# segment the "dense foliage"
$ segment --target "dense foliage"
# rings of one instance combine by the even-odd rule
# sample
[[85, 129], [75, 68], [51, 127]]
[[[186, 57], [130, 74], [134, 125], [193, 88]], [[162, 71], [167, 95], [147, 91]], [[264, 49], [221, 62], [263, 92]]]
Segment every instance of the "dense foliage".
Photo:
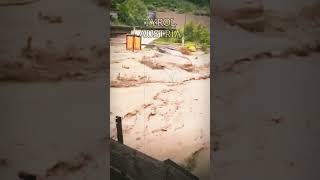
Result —
[[127, 0], [111, 0], [111, 9], [114, 10], [119, 10], [119, 6]]
[[205, 45], [205, 44], [208, 45], [210, 44], [210, 34], [208, 28], [205, 27], [199, 24], [197, 24], [197, 25], [191, 22], [187, 24], [186, 25], [184, 30], [185, 40], [186, 42], [190, 41], [191, 42], [195, 42], [196, 44]]
[[[191, 12], [202, 11], [207, 13], [209, 12], [210, 0], [140, 0], [145, 4], [148, 9], [148, 10], [152, 10], [163, 11], [168, 10], [182, 12]], [[112, 0], [112, 3], [111, 8], [114, 10], [120, 10], [120, 7], [122, 4], [127, 2], [127, 0]]]
[[[200, 24], [196, 24], [192, 22], [188, 22], [190, 23], [187, 23], [184, 29], [183, 28], [179, 30], [184, 36], [185, 40], [185, 47], [190, 50], [193, 51], [196, 49], [202, 49], [203, 51], [207, 51], [210, 46], [210, 33], [208, 28]], [[156, 41], [159, 43], [182, 43], [182, 38], [172, 37], [163, 37], [159, 39]]]
[[148, 12], [146, 7], [142, 0], [127, 0], [126, 2], [119, 5], [119, 20], [120, 22], [128, 25], [135, 26], [143, 25]]

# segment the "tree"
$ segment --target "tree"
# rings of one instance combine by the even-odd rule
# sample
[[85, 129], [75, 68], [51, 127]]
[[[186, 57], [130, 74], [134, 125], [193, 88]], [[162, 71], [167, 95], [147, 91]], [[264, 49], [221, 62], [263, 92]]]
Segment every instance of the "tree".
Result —
[[124, 3], [125, 0], [112, 0], [111, 3], [111, 9], [114, 10], [119, 10], [119, 8], [120, 4]]
[[210, 4], [210, 0], [188, 0], [188, 1], [200, 6], [209, 6]]
[[127, 0], [127, 1], [121, 4], [119, 8], [119, 19], [122, 23], [133, 26], [141, 26], [143, 25], [145, 20], [147, 17], [147, 12], [148, 14], [147, 8], [143, 1], [141, 0]]

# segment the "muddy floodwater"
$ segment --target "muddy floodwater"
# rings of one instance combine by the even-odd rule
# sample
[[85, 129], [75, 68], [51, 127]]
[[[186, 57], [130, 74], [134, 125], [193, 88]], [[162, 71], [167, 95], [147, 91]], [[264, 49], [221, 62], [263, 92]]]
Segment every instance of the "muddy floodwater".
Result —
[[176, 23], [178, 28], [181, 28], [184, 24], [186, 22], [190, 22], [190, 21], [199, 23], [204, 26], [210, 28], [210, 17], [208, 16], [203, 16], [195, 15], [191, 13], [187, 14], [183, 13], [183, 14], [175, 12], [167, 11], [165, 12], [157, 12], [157, 18], [164, 18], [162, 19], [169, 18], [173, 18], [175, 23]]
[[115, 117], [120, 115], [123, 119], [123, 126], [124, 144], [140, 151], [159, 160], [163, 160], [170, 159], [192, 171], [196, 176], [208, 177], [210, 157], [209, 154], [210, 130], [210, 117], [209, 112], [210, 104], [209, 53], [197, 52], [191, 55], [184, 55], [177, 49], [166, 46], [162, 46], [150, 48], [145, 48], [141, 51], [137, 52], [126, 51], [122, 45], [115, 45], [111, 47], [111, 66], [110, 70], [111, 78], [111, 118], [111, 128], [110, 135], [113, 139], [117, 140], [115, 122]]

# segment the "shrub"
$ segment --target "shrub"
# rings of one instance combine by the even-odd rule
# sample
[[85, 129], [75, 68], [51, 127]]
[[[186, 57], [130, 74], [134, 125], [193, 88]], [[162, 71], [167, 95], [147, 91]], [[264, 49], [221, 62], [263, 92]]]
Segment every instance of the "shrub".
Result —
[[147, 9], [151, 11], [155, 11], [156, 9], [157, 8], [153, 5], [149, 5], [148, 4]]
[[[111, 3], [111, 9], [114, 10], [119, 10], [119, 8], [120, 4], [124, 3], [125, 0], [112, 0]], [[100, 1], [102, 0], [98, 0]]]
[[[208, 52], [208, 50], [210, 46], [210, 34], [208, 28], [199, 24], [195, 24], [192, 22], [190, 22], [186, 24], [184, 30], [183, 28], [179, 29], [181, 35], [185, 34], [184, 35], [185, 39], [185, 43], [184, 47], [190, 51], [193, 52], [197, 50], [195, 49], [200, 49], [205, 52]], [[155, 41], [162, 44], [169, 43], [182, 43], [182, 39], [179, 37], [162, 37], [158, 39]]]
[[186, 44], [185, 42], [185, 49], [186, 47], [189, 51], [194, 52], [195, 52], [197, 48], [195, 43], [191, 42], [187, 42]]
[[205, 53], [210, 46], [210, 35], [209, 31], [206, 27], [201, 25], [202, 24], [197, 24], [197, 25], [192, 22], [186, 24], [184, 31], [186, 45], [188, 45], [188, 41], [190, 43], [194, 43], [196, 47], [200, 47]]

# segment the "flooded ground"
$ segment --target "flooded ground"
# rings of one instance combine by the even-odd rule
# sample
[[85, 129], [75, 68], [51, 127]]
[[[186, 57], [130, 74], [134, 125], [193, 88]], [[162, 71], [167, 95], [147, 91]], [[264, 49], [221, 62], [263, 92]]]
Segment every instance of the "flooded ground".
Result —
[[168, 11], [164, 12], [157, 12], [157, 18], [174, 18], [178, 28], [179, 28], [183, 27], [185, 22], [187, 23], [192, 21], [193, 22], [199, 23], [204, 26], [210, 28], [210, 17], [208, 16], [203, 16], [195, 15], [191, 13], [180, 13]]
[[[298, 0], [284, 3], [278, 8], [276, 1], [264, 3], [266, 12], [259, 14], [265, 18], [258, 23], [264, 25], [264, 29], [261, 33], [232, 24], [220, 16], [213, 17], [212, 25], [214, 36], [215, 50], [214, 61], [216, 68], [213, 90], [214, 96], [212, 107], [214, 114], [212, 118], [214, 125], [211, 130], [212, 136], [211, 152], [213, 165], [211, 177], [215, 179], [237, 179], [244, 177], [263, 180], [276, 179], [288, 180], [299, 179], [319, 179], [319, 174], [316, 168], [320, 161], [319, 156], [314, 156], [319, 148], [318, 140], [320, 136], [316, 129], [319, 129], [319, 114], [317, 108], [320, 102], [316, 99], [319, 89], [318, 82], [319, 72], [319, 33], [319, 16], [315, 11], [319, 12], [319, 3], [307, 7], [308, 2]], [[233, 6], [230, 4], [228, 13], [234, 12], [230, 9], [241, 9], [239, 4]], [[253, 17], [253, 21], [247, 21], [248, 25], [258, 25]], [[219, 1], [223, 3], [228, 1]]]
[[[138, 52], [134, 52], [126, 51], [122, 45], [117, 46], [115, 45], [111, 47], [111, 111], [111, 137], [116, 140], [115, 116], [119, 116], [123, 117], [124, 143], [127, 145], [159, 160], [171, 159], [181, 165], [191, 169], [196, 175], [209, 174], [209, 166], [210, 158], [209, 153], [210, 133], [210, 117], [209, 113], [210, 103], [209, 54], [198, 52], [193, 55], [184, 55], [177, 49], [170, 49], [166, 46], [157, 46], [151, 49], [146, 48]], [[202, 159], [200, 164], [198, 158]]]
[[67, 81], [54, 83], [50, 82], [18, 83], [6, 82], [0, 83], [0, 106], [1, 110], [0, 133], [0, 139], [2, 143], [0, 145], [0, 158], [5, 164], [0, 164], [1, 179], [17, 179], [18, 172], [22, 171], [37, 175], [39, 179], [46, 179], [51, 180], [60, 179], [78, 179], [85, 176], [94, 179], [102, 179], [106, 176], [105, 163], [106, 146], [105, 139], [106, 135], [105, 130], [108, 124], [104, 123], [106, 102], [101, 96], [105, 90], [104, 84], [105, 80], [103, 73], [98, 79], [90, 81]]
[[[95, 64], [90, 59], [96, 56], [87, 56], [92, 49], [104, 47], [108, 28], [102, 27], [108, 14], [103, 8], [99, 8], [89, 0], [55, 1], [41, 0], [29, 5], [1, 7], [1, 45], [0, 49], [1, 61], [1, 78], [5, 79], [6, 67], [13, 67], [10, 72], [17, 72], [16, 67], [24, 73], [18, 73], [14, 82], [0, 82], [1, 101], [0, 162], [1, 179], [15, 179], [19, 171], [25, 171], [39, 175], [40, 179], [104, 179], [107, 175], [105, 156], [108, 150], [104, 139], [109, 136], [105, 118], [106, 100], [100, 95], [105, 93], [105, 79], [94, 73], [105, 66]], [[301, 180], [313, 176], [317, 178], [308, 178], [318, 180], [318, 169], [320, 160], [318, 156], [319, 126], [319, 103], [315, 96], [320, 91], [316, 77], [319, 77], [319, 5], [312, 4], [313, 1], [296, 0], [284, 3], [279, 7], [277, 1], [265, 1], [266, 31], [258, 33], [248, 31], [236, 25], [232, 25], [218, 14], [213, 19], [213, 27], [215, 51], [214, 62], [217, 68], [214, 90], [215, 102], [212, 106], [217, 113], [212, 119], [216, 127], [211, 129], [213, 142], [210, 150], [214, 167], [212, 177], [218, 179], [236, 179], [240, 177], [249, 177], [262, 180], [279, 179]], [[200, 177], [207, 177], [209, 159], [208, 154], [208, 138], [204, 138], [208, 132], [208, 120], [199, 118], [207, 115], [209, 110], [201, 106], [209, 101], [208, 92], [203, 90], [208, 89], [208, 68], [207, 55], [201, 54], [187, 58], [174, 56], [179, 61], [173, 61], [172, 55], [161, 53], [156, 49], [135, 53], [123, 53], [113, 46], [115, 61], [110, 64], [115, 71], [112, 75], [111, 97], [113, 101], [111, 119], [112, 124], [115, 115], [125, 116], [125, 142], [131, 146], [159, 158], [166, 158], [165, 154], [189, 168]], [[70, 61], [59, 61], [61, 66], [47, 66], [53, 70], [49, 71], [42, 66], [21, 58], [21, 50], [25, 47], [29, 34], [33, 37], [33, 47], [48, 49], [62, 57], [67, 57], [63, 53], [68, 49], [85, 49], [84, 56], [90, 57], [88, 62]], [[90, 70], [84, 69], [83, 78], [74, 78], [65, 73], [79, 68], [72, 66], [76, 62], [83, 68], [92, 62]], [[63, 23], [51, 23], [38, 18], [39, 12], [46, 16], [57, 17], [62, 16]], [[152, 121], [151, 126], [147, 128], [136, 120]], [[164, 119], [161, 129], [154, 128], [158, 119]], [[174, 144], [180, 142], [187, 151], [180, 151]], [[287, 9], [296, 9], [297, 16], [287, 14]], [[37, 72], [31, 79], [23, 77], [31, 72]], [[240, 2], [231, 8], [227, 6], [226, 10], [242, 7]], [[170, 151], [163, 150], [164, 144], [168, 142]], [[164, 104], [178, 109], [170, 112]], [[159, 140], [162, 144], [151, 144], [153, 139]], [[187, 134], [187, 129], [195, 130], [193, 134]], [[51, 80], [52, 75], [63, 78]], [[181, 117], [176, 121], [167, 117]], [[175, 142], [171, 139], [184, 136]], [[49, 60], [44, 55], [40, 60]], [[95, 78], [86, 78], [93, 73]], [[85, 11], [78, 11], [80, 5]], [[162, 57], [164, 62], [155, 60]], [[18, 82], [20, 77], [26, 82]], [[114, 137], [115, 132], [111, 131], [110, 135]], [[41, 61], [40, 65], [45, 65], [45, 61]], [[58, 70], [58, 74], [50, 74]]]
[[97, 6], [92, 0], [71, 0], [67, 2], [62, 0], [53, 1], [45, 0], [2, 0], [0, 4], [0, 104], [0, 179], [19, 179], [18, 174], [22, 172], [35, 175], [40, 180], [68, 180], [85, 178], [92, 179], [105, 179], [108, 171], [106, 160], [107, 142], [106, 144], [107, 129], [106, 116], [107, 112], [106, 91], [106, 62], [106, 29], [108, 30], [105, 20], [108, 14], [104, 8]]

